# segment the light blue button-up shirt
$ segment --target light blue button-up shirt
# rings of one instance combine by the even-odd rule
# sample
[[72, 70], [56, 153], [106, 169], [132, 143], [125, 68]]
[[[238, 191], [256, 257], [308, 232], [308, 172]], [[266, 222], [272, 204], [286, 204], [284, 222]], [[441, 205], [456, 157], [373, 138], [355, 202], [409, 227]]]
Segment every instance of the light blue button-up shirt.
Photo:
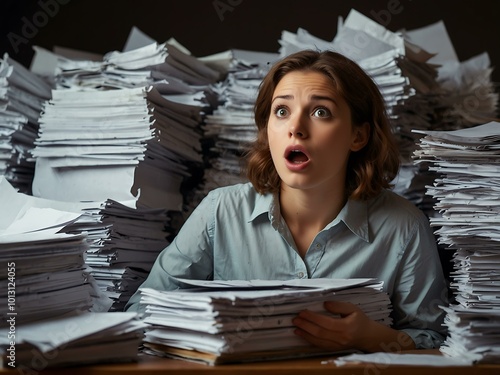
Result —
[[[412, 337], [418, 348], [439, 347], [443, 339], [444, 328], [442, 324], [445, 313], [439, 306], [447, 304], [447, 289], [437, 251], [435, 239], [425, 215], [410, 202], [390, 191], [383, 191], [377, 198], [367, 201], [349, 200], [335, 219], [316, 235], [303, 259], [297, 251], [292, 235], [280, 213], [279, 202], [272, 194], [260, 195], [247, 183], [212, 190], [191, 214], [173, 241], [158, 257], [149, 276], [142, 286], [162, 290], [170, 290], [179, 288], [176, 278], [227, 280], [321, 278], [375, 278], [384, 282], [384, 290], [389, 294], [393, 307], [393, 328], [402, 329]], [[144, 307], [139, 305], [140, 293], [136, 292], [127, 305], [128, 310], [140, 310]]]

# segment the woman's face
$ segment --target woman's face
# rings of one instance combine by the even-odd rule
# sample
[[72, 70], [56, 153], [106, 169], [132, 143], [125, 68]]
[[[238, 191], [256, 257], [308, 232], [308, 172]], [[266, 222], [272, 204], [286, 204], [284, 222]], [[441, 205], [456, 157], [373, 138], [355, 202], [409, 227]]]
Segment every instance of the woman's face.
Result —
[[360, 150], [366, 143], [368, 134], [365, 130], [368, 125], [357, 128], [352, 126], [350, 109], [346, 102], [335, 90], [330, 79], [321, 73], [312, 71], [295, 71], [286, 74], [277, 85], [273, 94], [271, 110], [267, 130], [271, 155], [276, 169], [282, 181], [282, 187], [305, 190], [312, 189], [343, 193], [345, 188], [346, 168], [350, 152]]

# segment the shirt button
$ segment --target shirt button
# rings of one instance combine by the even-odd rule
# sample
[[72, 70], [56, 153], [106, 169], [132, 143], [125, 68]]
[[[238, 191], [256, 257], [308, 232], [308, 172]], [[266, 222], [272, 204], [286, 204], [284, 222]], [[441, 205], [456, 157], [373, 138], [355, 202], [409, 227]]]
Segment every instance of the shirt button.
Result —
[[316, 249], [321, 249], [321, 247], [322, 247], [320, 243], [316, 243], [315, 245]]
[[304, 273], [303, 272], [299, 272], [298, 275], [299, 278], [303, 278], [304, 277]]

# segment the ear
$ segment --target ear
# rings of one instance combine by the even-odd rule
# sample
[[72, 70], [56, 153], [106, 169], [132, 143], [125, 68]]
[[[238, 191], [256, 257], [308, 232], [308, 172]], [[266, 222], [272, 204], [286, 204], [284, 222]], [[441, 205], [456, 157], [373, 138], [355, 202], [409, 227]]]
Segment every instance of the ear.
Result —
[[370, 133], [370, 123], [366, 122], [359, 126], [355, 126], [353, 130], [352, 140], [350, 150], [353, 151], [358, 151], [362, 149], [368, 142]]

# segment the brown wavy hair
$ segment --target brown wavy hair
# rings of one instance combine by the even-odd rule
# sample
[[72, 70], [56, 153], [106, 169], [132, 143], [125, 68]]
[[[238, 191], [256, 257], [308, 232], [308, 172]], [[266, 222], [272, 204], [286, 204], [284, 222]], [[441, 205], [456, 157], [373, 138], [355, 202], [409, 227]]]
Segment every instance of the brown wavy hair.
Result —
[[271, 110], [272, 97], [279, 82], [286, 74], [295, 71], [313, 71], [322, 73], [330, 79], [335, 90], [344, 98], [350, 109], [353, 126], [358, 126], [368, 122], [371, 128], [367, 145], [357, 152], [351, 152], [348, 162], [346, 181], [346, 191], [349, 198], [356, 199], [369, 199], [377, 195], [382, 189], [392, 187], [391, 182], [397, 175], [400, 163], [399, 151], [393, 135], [390, 122], [387, 116], [384, 100], [374, 81], [353, 61], [338, 53], [331, 51], [323, 51], [303, 50], [290, 55], [274, 64], [261, 83], [254, 107], [254, 117], [258, 130], [257, 139], [250, 146], [245, 156], [247, 177], [260, 194], [279, 192], [281, 181], [275, 167], [270, 153], [267, 135], [267, 125]]

